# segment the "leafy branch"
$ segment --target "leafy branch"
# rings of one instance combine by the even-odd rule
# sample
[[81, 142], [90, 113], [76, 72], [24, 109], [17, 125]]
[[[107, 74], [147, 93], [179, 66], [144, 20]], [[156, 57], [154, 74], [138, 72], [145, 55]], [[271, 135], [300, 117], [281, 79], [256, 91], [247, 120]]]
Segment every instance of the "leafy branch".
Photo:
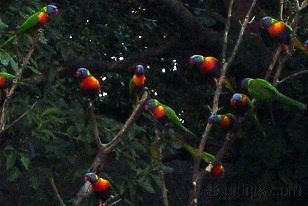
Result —
[[32, 38], [32, 44], [27, 54], [22, 63], [21, 67], [17, 72], [16, 77], [13, 81], [12, 86], [8, 94], [3, 103], [1, 111], [0, 122], [0, 134], [5, 130], [6, 118], [6, 112], [10, 103], [12, 97], [15, 92], [16, 89], [18, 84], [22, 77], [23, 72], [26, 68], [29, 63], [36, 46], [37, 46], [38, 41], [39, 37], [39, 33], [35, 33]]
[[[143, 110], [143, 104], [145, 100], [149, 97], [149, 92], [145, 91], [142, 96], [140, 101], [134, 110], [121, 129], [110, 142], [106, 144], [102, 144], [99, 148], [98, 152], [91, 165], [88, 171], [98, 173], [100, 170], [100, 168], [103, 168], [106, 159], [109, 153], [111, 153], [120, 141], [121, 142], [127, 133], [141, 114]], [[90, 183], [86, 182], [79, 190], [75, 197], [73, 201], [73, 205], [75, 206], [79, 206], [84, 200], [86, 198], [90, 195], [92, 190], [91, 187]], [[93, 125], [94, 129], [94, 133], [95, 139], [99, 138], [98, 133], [98, 131], [97, 126]], [[98, 142], [97, 139], [96, 142]]]

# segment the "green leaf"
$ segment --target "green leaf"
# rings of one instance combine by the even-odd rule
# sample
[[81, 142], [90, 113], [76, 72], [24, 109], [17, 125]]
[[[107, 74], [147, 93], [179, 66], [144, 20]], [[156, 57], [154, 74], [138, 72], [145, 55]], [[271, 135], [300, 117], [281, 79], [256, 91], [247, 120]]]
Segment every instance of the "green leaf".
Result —
[[145, 177], [141, 179], [140, 180], [142, 181], [138, 181], [138, 185], [144, 189], [146, 191], [150, 193], [153, 193], [154, 195], [155, 191], [149, 179]]
[[20, 160], [25, 169], [28, 170], [29, 169], [29, 165], [30, 161], [29, 157], [24, 154], [19, 154], [20, 156]]
[[3, 22], [1, 18], [0, 19], [0, 30], [2, 30], [8, 27], [8, 25]]
[[13, 167], [10, 171], [8, 176], [8, 180], [11, 181], [13, 181], [19, 177], [21, 173], [17, 167]]
[[47, 109], [42, 113], [42, 116], [44, 116], [52, 114], [58, 114], [60, 112], [58, 108], [56, 107], [51, 107]]
[[40, 75], [42, 74], [39, 70], [32, 66], [27, 67], [34, 73]]
[[13, 71], [15, 71], [15, 73], [16, 73], [18, 69], [18, 65], [16, 61], [11, 57], [10, 58], [10, 64]]
[[10, 58], [11, 58], [9, 54], [3, 51], [0, 51], [0, 60], [1, 64], [4, 64], [2, 65], [7, 66], [9, 63], [10, 62]]
[[6, 170], [8, 171], [15, 165], [16, 159], [16, 154], [13, 152], [11, 152], [11, 153], [7, 155], [6, 160]]

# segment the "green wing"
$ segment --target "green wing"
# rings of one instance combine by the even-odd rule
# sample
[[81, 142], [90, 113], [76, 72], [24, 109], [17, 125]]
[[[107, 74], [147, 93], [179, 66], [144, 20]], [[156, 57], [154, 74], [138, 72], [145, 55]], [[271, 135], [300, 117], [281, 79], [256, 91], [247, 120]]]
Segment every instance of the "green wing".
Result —
[[278, 90], [270, 84], [270, 83], [263, 79], [251, 79], [248, 84], [248, 90], [250, 94], [251, 95], [259, 101], [264, 101], [264, 102], [268, 101], [272, 101], [278, 93]]
[[6, 72], [0, 72], [0, 76], [5, 78], [6, 79], [10, 80], [15, 78], [17, 76], [8, 73]]
[[249, 82], [249, 90], [254, 90], [254, 94], [253, 96], [258, 100], [265, 101], [269, 101], [276, 100], [288, 105], [296, 107], [301, 110], [307, 110], [307, 105], [306, 105], [291, 98], [286, 96], [281, 93], [273, 86], [268, 82], [266, 80], [260, 79], [256, 79], [254, 80], [250, 80], [252, 84], [251, 83], [251, 87]]
[[38, 24], [39, 20], [39, 14], [41, 11], [35, 13], [34, 14], [26, 19], [17, 29], [16, 34], [19, 35], [27, 32], [31, 29], [33, 28]]
[[183, 126], [179, 118], [173, 109], [168, 106], [162, 104], [163, 107], [164, 105], [165, 110], [165, 114], [170, 122], [171, 122], [178, 128], [183, 131], [184, 131], [193, 136], [197, 136], [195, 134], [185, 127]]

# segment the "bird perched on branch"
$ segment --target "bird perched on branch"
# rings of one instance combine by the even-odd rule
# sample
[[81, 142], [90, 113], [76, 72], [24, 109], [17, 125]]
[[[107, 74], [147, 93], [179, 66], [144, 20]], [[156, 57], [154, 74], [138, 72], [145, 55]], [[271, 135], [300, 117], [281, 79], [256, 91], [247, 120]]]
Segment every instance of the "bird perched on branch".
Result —
[[133, 106], [134, 109], [141, 97], [142, 93], [144, 89], [146, 79], [144, 66], [140, 64], [139, 64], [135, 66], [134, 74], [129, 83], [129, 93], [131, 98], [131, 102]]
[[230, 100], [230, 106], [234, 109], [236, 114], [242, 117], [247, 114], [251, 116], [256, 125], [264, 137], [266, 134], [263, 128], [258, 119], [254, 110], [254, 106], [248, 96], [244, 94], [238, 93], [234, 93], [231, 99]]
[[5, 97], [9, 94], [10, 88], [11, 88], [13, 79], [17, 78], [15, 76], [15, 75], [10, 74], [6, 72], [0, 72], [0, 88], [3, 92], [4, 93], [4, 97]]
[[168, 127], [170, 123], [180, 130], [190, 135], [190, 136], [194, 136], [196, 135], [184, 126], [183, 125], [180, 119], [177, 115], [173, 109], [168, 106], [161, 103], [158, 100], [150, 98], [146, 100], [144, 104], [144, 108], [152, 113], [153, 117], [164, 127]]
[[91, 105], [92, 105], [93, 101], [97, 99], [101, 92], [101, 88], [100, 83], [94, 76], [92, 76], [89, 70], [85, 68], [81, 67], [76, 72], [75, 76], [80, 79], [80, 88], [84, 96], [88, 98]]
[[308, 51], [305, 47], [297, 37], [291, 37], [293, 30], [290, 26], [283, 22], [275, 19], [269, 16], [266, 16], [261, 19], [261, 23], [260, 26], [262, 30], [262, 34], [261, 32], [262, 37], [265, 42], [265, 43], [269, 44], [269, 37], [274, 39], [279, 42], [282, 46], [288, 52], [292, 51], [291, 50], [290, 45], [292, 44], [295, 48], [300, 50], [301, 51], [306, 55], [308, 55]]
[[226, 134], [229, 134], [234, 135], [238, 128], [238, 123], [236, 118], [233, 114], [229, 113], [225, 114], [219, 115], [216, 114], [212, 114], [208, 119], [208, 122], [211, 124], [217, 125], [221, 127]]
[[100, 177], [94, 173], [86, 173], [84, 177], [84, 182], [88, 181], [91, 183], [93, 191], [97, 200], [97, 206], [102, 206], [106, 205], [104, 203], [110, 198], [111, 194], [111, 186], [108, 180], [104, 179], [105, 178]]
[[263, 79], [258, 79], [246, 78], [242, 80], [242, 88], [248, 91], [249, 95], [256, 99], [258, 101], [262, 102], [266, 102], [277, 101], [287, 105], [295, 107], [301, 110], [307, 110], [307, 105], [291, 98], [286, 96], [278, 91], [274, 86], [267, 81]]
[[[200, 70], [200, 72], [208, 76], [214, 80], [215, 84], [217, 84], [221, 74], [221, 65], [217, 59], [215, 57], [209, 56], [206, 57], [201, 55], [194, 55], [190, 57], [189, 64], [196, 67]], [[223, 83], [225, 87], [231, 91], [234, 91], [233, 85], [229, 79], [225, 78]]]
[[19, 26], [17, 28], [14, 34], [6, 41], [0, 46], [0, 48], [2, 48], [9, 43], [14, 40], [17, 36], [33, 31], [35, 32], [39, 30], [42, 26], [46, 24], [49, 19], [54, 15], [58, 13], [58, 7], [52, 4], [50, 4], [46, 6], [40, 9], [40, 10], [29, 17]]

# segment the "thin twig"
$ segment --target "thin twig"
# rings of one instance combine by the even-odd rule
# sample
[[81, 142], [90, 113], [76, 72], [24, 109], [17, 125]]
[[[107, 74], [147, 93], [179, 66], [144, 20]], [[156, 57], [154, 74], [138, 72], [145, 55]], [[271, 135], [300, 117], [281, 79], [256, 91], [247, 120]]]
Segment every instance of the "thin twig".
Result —
[[273, 57], [272, 62], [269, 66], [266, 72], [265, 76], [265, 80], [269, 80], [270, 77], [273, 69], [275, 66], [279, 58], [282, 51], [282, 47], [279, 45]]
[[99, 136], [99, 132], [98, 128], [97, 123], [93, 109], [93, 106], [90, 106], [89, 109], [91, 121], [92, 126], [93, 130], [93, 133], [94, 139], [98, 148], [101, 148], [103, 145], [101, 141]]
[[58, 190], [56, 185], [54, 181], [54, 178], [52, 177], [50, 182], [56, 196], [59, 203], [59, 206], [65, 206], [65, 205], [62, 198], [61, 197]]
[[221, 59], [222, 64], [224, 64], [226, 60], [226, 55], [228, 43], [228, 35], [230, 27], [232, 14], [232, 10], [234, 2], [234, 0], [230, 0], [228, 11], [228, 15], [226, 24], [225, 28], [223, 44]]
[[160, 131], [157, 127], [155, 130], [155, 135], [156, 141], [158, 148], [158, 158], [157, 156], [158, 162], [158, 171], [160, 178], [161, 189], [163, 200], [163, 202], [164, 206], [169, 206], [168, 197], [168, 190], [166, 186], [164, 175], [162, 160], [162, 150], [160, 134]]
[[283, 68], [284, 68], [285, 62], [289, 59], [290, 55], [286, 54], [282, 59], [283, 60], [279, 61], [278, 67], [275, 74], [273, 81], [273, 86], [277, 87], [276, 86], [278, 85], [279, 79], [281, 73]]
[[[134, 110], [121, 129], [116, 135], [109, 143], [105, 144], [100, 148], [89, 169], [88, 168], [88, 172], [95, 172], [95, 173], [99, 172], [99, 169], [103, 167], [105, 163], [105, 161], [109, 153], [113, 151], [113, 150], [117, 145], [118, 143], [122, 141], [124, 137], [131, 128], [137, 119], [138, 119], [142, 112], [144, 108], [143, 107], [144, 102], [149, 96], [149, 92], [145, 91], [142, 96], [140, 101]], [[91, 186], [87, 181], [79, 190], [75, 197], [73, 202], [73, 206], [78, 206], [92, 193]]]
[[282, 21], [283, 20], [283, 16], [284, 4], [284, 0], [280, 0], [280, 20]]
[[4, 131], [13, 126], [14, 125], [24, 117], [32, 110], [33, 110], [37, 103], [37, 101], [31, 105], [29, 109], [22, 114], [16, 119], [7, 126], [5, 128], [3, 131]]
[[[234, 58], [238, 50], [239, 46], [242, 41], [243, 35], [248, 24], [251, 13], [255, 5], [257, 0], [253, 0], [251, 5], [246, 15], [240, 31], [238, 37], [238, 38], [234, 47], [231, 55], [225, 63], [223, 64], [221, 73], [215, 93], [213, 101], [213, 109], [212, 113], [215, 115], [219, 107], [219, 98], [221, 93], [223, 82], [225, 78], [226, 73]], [[201, 156], [203, 154], [204, 148], [212, 127], [212, 124], [207, 123], [203, 134], [200, 143], [197, 154], [194, 160], [194, 165], [192, 182], [192, 186], [191, 197], [190, 197], [188, 205], [193, 206], [199, 205], [198, 204], [198, 195], [200, 186], [202, 181], [200, 175], [199, 171]], [[230, 16], [228, 13], [228, 18], [232, 18], [232, 13], [231, 14]], [[228, 33], [228, 27], [226, 27], [227, 32], [224, 34]], [[229, 6], [230, 7], [231, 6], [232, 7], [231, 0]], [[232, 12], [232, 10], [229, 9], [228, 11]]]
[[17, 72], [16, 77], [13, 81], [12, 86], [9, 92], [9, 93], [5, 99], [3, 105], [2, 105], [0, 121], [0, 133], [2, 133], [4, 131], [6, 122], [6, 112], [8, 108], [9, 104], [17, 86], [19, 81], [21, 80], [23, 72], [27, 66], [28, 65], [33, 53], [38, 42], [39, 34], [38, 36], [38, 33], [34, 35], [32, 39], [32, 45], [29, 50], [27, 55], [24, 59], [20, 69]]
[[286, 77], [279, 81], [278, 81], [277, 85], [279, 85], [286, 81], [294, 78], [297, 77], [302, 74], [308, 73], [308, 68], [307, 70], [303, 70], [298, 72], [296, 72]]
[[221, 161], [226, 152], [232, 144], [234, 135], [230, 134], [232, 133], [227, 133], [226, 138], [225, 136], [225, 140], [222, 146], [217, 153], [216, 152], [215, 158], [212, 162], [213, 166], [214, 165], [218, 162]]

